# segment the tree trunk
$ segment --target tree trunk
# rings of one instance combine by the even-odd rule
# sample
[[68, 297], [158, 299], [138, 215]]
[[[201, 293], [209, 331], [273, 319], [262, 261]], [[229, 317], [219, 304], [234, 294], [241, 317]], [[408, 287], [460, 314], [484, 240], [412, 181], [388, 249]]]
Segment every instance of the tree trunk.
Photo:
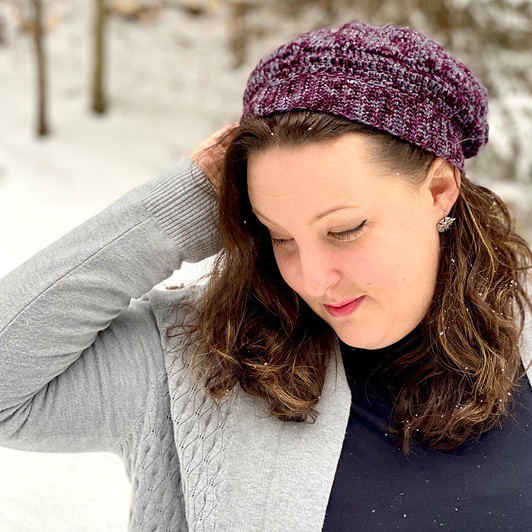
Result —
[[92, 98], [91, 109], [96, 113], [102, 114], [106, 112], [107, 108], [107, 103], [104, 90], [105, 49], [105, 33], [106, 11], [105, 0], [95, 0], [95, 13], [93, 31], [94, 46], [93, 51], [92, 93]]
[[6, 30], [6, 26], [4, 17], [2, 13], [0, 13], [0, 45], [2, 45], [6, 44], [6, 36], [5, 34]]
[[46, 136], [49, 132], [49, 128], [47, 122], [47, 109], [46, 60], [43, 41], [42, 7], [41, 0], [32, 0], [34, 15], [34, 30], [33, 32], [35, 45], [37, 65], [37, 129], [36, 131], [38, 136]]
[[233, 56], [233, 68], [237, 68], [243, 65], [247, 56], [248, 35], [249, 31], [246, 25], [246, 16], [251, 6], [247, 0], [230, 0], [230, 13], [228, 23], [228, 30], [230, 42], [229, 46]]
[[332, 24], [336, 20], [337, 16], [337, 4], [336, 0], [321, 0], [321, 6], [324, 11], [325, 17], [324, 24]]

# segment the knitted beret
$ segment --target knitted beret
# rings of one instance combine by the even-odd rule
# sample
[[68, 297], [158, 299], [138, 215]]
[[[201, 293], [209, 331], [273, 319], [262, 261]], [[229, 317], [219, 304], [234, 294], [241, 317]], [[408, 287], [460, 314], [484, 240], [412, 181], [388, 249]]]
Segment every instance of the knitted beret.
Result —
[[465, 65], [451, 57], [445, 49], [424, 35], [410, 28], [388, 25], [380, 27], [354, 21], [337, 28], [325, 28], [304, 34], [279, 48], [259, 62], [250, 75], [244, 94], [241, 124], [253, 117], [262, 117], [278, 112], [300, 109], [326, 112], [369, 125], [401, 138], [447, 160], [464, 172], [465, 159], [475, 156], [488, 139], [488, 125], [486, 120], [488, 101], [487, 91]]

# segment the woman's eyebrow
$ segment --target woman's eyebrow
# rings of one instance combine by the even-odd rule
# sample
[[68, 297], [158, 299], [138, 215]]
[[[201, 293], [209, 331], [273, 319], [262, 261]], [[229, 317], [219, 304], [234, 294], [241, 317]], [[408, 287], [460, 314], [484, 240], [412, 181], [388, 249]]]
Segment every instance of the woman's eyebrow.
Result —
[[[326, 210], [315, 216], [311, 222], [311, 225], [317, 222], [323, 218], [329, 215], [337, 212], [341, 210], [350, 209], [355, 209], [358, 207], [351, 205], [342, 205], [338, 206], [332, 207]], [[255, 209], [252, 209], [253, 214], [262, 219], [273, 225], [278, 225], [267, 217]]]

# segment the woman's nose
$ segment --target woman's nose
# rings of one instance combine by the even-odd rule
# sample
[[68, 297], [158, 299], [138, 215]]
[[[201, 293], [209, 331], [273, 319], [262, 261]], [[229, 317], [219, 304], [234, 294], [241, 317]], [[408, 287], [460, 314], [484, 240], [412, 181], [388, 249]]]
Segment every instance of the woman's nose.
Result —
[[328, 253], [316, 250], [300, 252], [300, 280], [303, 291], [310, 297], [322, 297], [328, 289], [336, 285], [340, 278], [341, 274], [337, 264], [335, 264], [334, 258]]

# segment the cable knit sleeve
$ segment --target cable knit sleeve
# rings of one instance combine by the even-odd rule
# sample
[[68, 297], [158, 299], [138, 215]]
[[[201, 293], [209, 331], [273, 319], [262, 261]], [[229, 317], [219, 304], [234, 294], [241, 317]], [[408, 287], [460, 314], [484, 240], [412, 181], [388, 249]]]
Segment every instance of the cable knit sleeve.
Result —
[[181, 266], [182, 261], [196, 262], [216, 253], [219, 248], [215, 193], [199, 168], [187, 158], [160, 177], [132, 190], [109, 207], [27, 261], [0, 281], [0, 446], [36, 451], [117, 451], [118, 441], [142, 415], [149, 397], [166, 376], [159, 333], [149, 299], [143, 295]]

